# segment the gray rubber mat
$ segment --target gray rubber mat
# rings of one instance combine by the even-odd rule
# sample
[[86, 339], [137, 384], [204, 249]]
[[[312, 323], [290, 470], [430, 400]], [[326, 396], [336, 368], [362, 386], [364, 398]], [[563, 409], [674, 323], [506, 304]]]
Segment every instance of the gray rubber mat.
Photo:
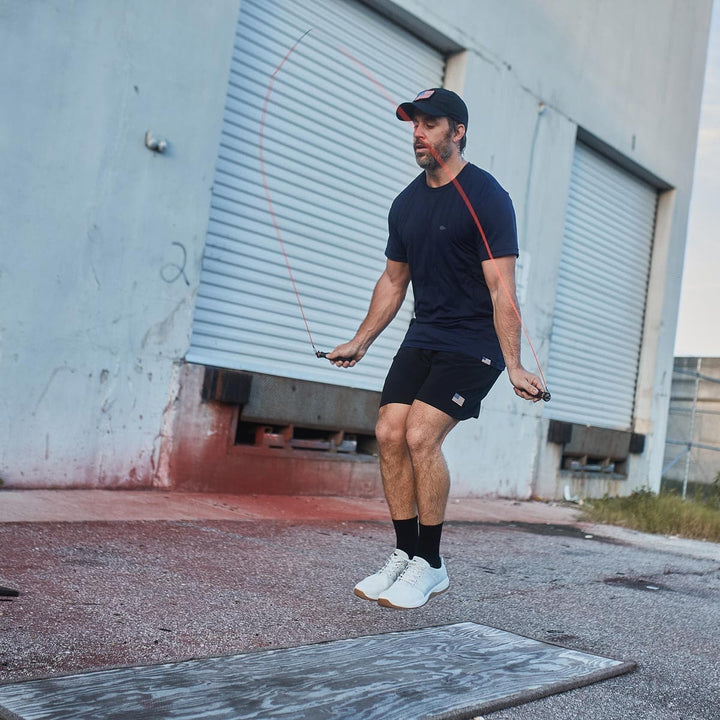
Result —
[[284, 718], [364, 720], [464, 719], [585, 685], [633, 670], [634, 664], [570, 650], [471, 622], [281, 649], [153, 666], [120, 668], [0, 686], [0, 717], [4, 720], [120, 720], [234, 720]]

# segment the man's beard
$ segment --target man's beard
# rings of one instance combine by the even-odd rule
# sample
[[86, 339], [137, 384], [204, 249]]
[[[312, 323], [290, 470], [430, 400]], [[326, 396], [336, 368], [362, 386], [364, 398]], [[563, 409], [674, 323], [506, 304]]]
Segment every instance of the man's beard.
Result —
[[423, 169], [427, 171], [433, 172], [440, 168], [445, 162], [451, 158], [454, 150], [452, 139], [452, 130], [448, 130], [446, 136], [435, 146], [430, 150], [430, 146], [425, 144], [422, 146], [428, 150], [424, 156], [420, 157], [416, 154], [415, 158], [418, 165]]

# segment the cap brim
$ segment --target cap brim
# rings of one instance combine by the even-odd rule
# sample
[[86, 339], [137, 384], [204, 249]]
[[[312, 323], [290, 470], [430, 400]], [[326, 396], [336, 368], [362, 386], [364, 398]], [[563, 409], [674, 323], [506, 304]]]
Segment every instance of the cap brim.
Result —
[[406, 121], [411, 121], [414, 117], [415, 113], [418, 111], [428, 115], [439, 117], [447, 115], [446, 111], [439, 109], [430, 102], [424, 100], [421, 105], [411, 102], [407, 102], [400, 104], [396, 110], [396, 116], [399, 120]]

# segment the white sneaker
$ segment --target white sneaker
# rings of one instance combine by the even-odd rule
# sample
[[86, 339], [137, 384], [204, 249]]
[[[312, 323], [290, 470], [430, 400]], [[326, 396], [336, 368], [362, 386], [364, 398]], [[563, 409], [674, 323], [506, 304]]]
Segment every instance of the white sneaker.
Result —
[[365, 599], [374, 601], [378, 600], [378, 596], [392, 585], [402, 573], [409, 561], [409, 556], [402, 550], [396, 549], [390, 556], [382, 568], [377, 572], [367, 577], [358, 583], [354, 589], [354, 593], [358, 596]]
[[425, 604], [430, 598], [447, 590], [449, 586], [449, 580], [443, 560], [439, 569], [434, 568], [423, 558], [417, 556], [408, 562], [404, 570], [392, 586], [378, 596], [378, 603], [383, 606], [404, 609], [416, 608]]

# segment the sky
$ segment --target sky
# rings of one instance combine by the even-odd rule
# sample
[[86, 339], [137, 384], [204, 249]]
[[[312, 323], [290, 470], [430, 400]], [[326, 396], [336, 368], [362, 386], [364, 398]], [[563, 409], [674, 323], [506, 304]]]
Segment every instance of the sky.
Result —
[[720, 301], [720, 0], [715, 0], [713, 8], [695, 168], [695, 172], [688, 227], [687, 241], [675, 351], [675, 355], [720, 357], [720, 321], [718, 314]]

